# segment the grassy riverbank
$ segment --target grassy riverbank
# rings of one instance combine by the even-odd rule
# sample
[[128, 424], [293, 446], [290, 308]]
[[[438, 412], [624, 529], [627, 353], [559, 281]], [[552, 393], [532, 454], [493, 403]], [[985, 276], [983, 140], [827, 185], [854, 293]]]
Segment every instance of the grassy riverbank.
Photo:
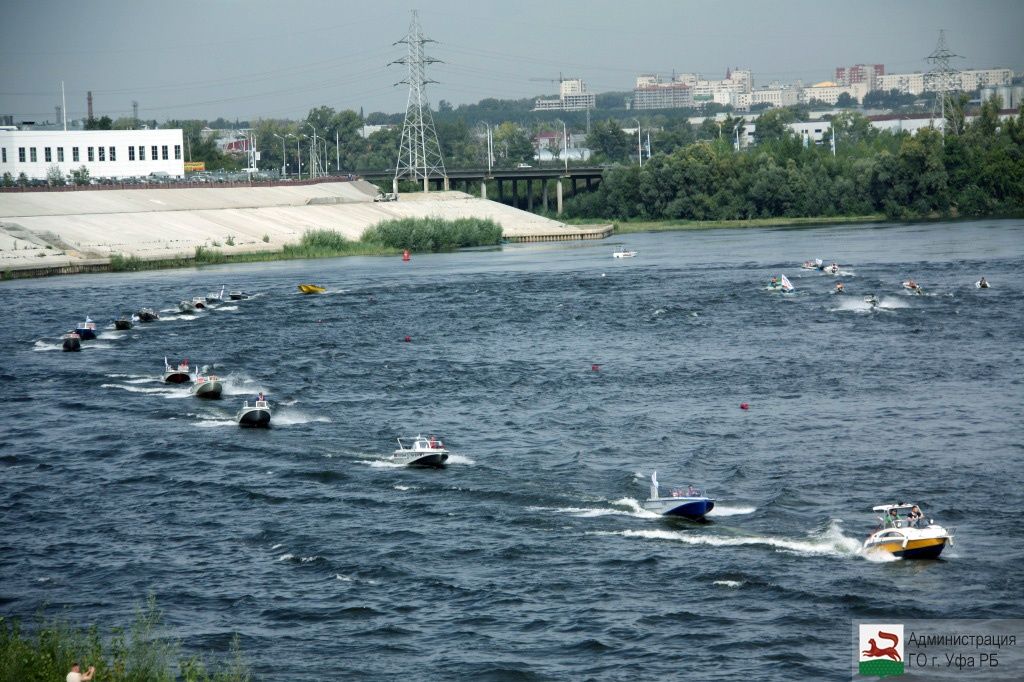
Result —
[[[689, 230], [788, 227], [859, 224], [881, 222], [887, 219], [881, 214], [860, 216], [819, 217], [797, 218], [765, 218], [742, 220], [676, 221], [620, 221], [614, 223], [614, 234], [623, 234], [645, 232], [684, 231]], [[603, 220], [575, 221], [571, 224], [589, 225], [606, 224], [613, 221]]]

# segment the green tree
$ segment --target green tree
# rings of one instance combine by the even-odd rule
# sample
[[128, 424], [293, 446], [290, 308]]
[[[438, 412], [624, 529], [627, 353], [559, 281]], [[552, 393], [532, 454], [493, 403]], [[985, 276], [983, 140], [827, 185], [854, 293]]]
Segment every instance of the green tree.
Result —
[[13, 177], [10, 172], [4, 172], [1, 183], [3, 187], [11, 187], [15, 186], [15, 182]]
[[531, 140], [525, 129], [517, 124], [506, 122], [497, 126], [493, 135], [495, 154], [498, 158], [505, 161], [506, 165], [533, 160], [534, 148]]
[[88, 169], [84, 164], [77, 169], [72, 170], [71, 174], [74, 184], [80, 186], [89, 184], [90, 176]]
[[788, 124], [798, 121], [799, 117], [795, 109], [791, 107], [773, 108], [759, 116], [755, 123], [755, 136], [758, 142], [783, 139], [794, 135]]
[[594, 123], [591, 132], [587, 137], [587, 145], [592, 151], [598, 160], [617, 161], [624, 161], [628, 159], [631, 148], [630, 140], [618, 123], [611, 119], [605, 121]]
[[56, 164], [51, 164], [47, 170], [47, 178], [49, 186], [64, 186], [66, 183], [64, 176], [60, 167]]

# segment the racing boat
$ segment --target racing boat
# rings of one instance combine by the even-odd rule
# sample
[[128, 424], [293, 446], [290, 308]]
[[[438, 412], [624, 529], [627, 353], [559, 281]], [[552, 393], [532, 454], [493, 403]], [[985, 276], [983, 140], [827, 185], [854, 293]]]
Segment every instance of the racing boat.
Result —
[[192, 302], [194, 308], [199, 309], [207, 309], [207, 301], [206, 297], [201, 296], [193, 297]]
[[674, 488], [669, 496], [660, 496], [656, 470], [651, 476], [650, 497], [642, 502], [642, 506], [649, 511], [666, 516], [680, 517], [695, 520], [702, 520], [706, 514], [714, 508], [715, 501], [705, 495], [703, 491], [697, 489], [689, 485], [686, 490]]
[[211, 292], [205, 297], [207, 303], [218, 304], [223, 302], [225, 293], [225, 287], [223, 286], [219, 293], [215, 292]]
[[81, 350], [80, 336], [76, 331], [72, 330], [62, 336], [62, 347], [64, 352], [76, 352]]
[[613, 252], [613, 258], [631, 258], [636, 256], [638, 252], [634, 250], [621, 250], [619, 251]]
[[153, 308], [143, 308], [136, 313], [136, 316], [140, 322], [151, 322], [159, 319], [159, 315]]
[[790, 294], [795, 292], [795, 288], [787, 277], [783, 273], [778, 277], [773, 276], [765, 289], [774, 292], [780, 292], [786, 294]]
[[983, 276], [980, 280], [975, 283], [975, 288], [991, 288], [989, 283]]
[[163, 376], [163, 381], [167, 383], [173, 383], [178, 384], [191, 382], [191, 378], [189, 372], [189, 362], [187, 358], [181, 361], [176, 368], [171, 366], [165, 356], [165, 368]]
[[201, 373], [197, 367], [192, 380], [192, 384], [189, 390], [190, 394], [198, 398], [219, 399], [221, 396], [223, 388], [222, 383], [219, 377], [215, 375], [207, 373]]
[[196, 310], [196, 306], [190, 301], [186, 300], [182, 300], [178, 305], [178, 309], [181, 313], [186, 314], [193, 314]]
[[84, 322], [78, 323], [75, 330], [79, 336], [81, 340], [91, 340], [96, 339], [96, 323], [94, 322], [87, 316]]
[[915, 281], [911, 279], [903, 282], [902, 283], [903, 288], [913, 293], [918, 295], [923, 294], [923, 290], [920, 285], [915, 282]]
[[250, 294], [240, 290], [233, 290], [228, 293], [230, 300], [241, 300], [249, 298]]
[[396, 463], [409, 466], [443, 467], [449, 456], [449, 452], [445, 449], [442, 441], [432, 436], [428, 438], [419, 434], [412, 442], [410, 446], [406, 445], [401, 438], [397, 439], [399, 447], [393, 452], [393, 459]]
[[880, 519], [881, 525], [864, 541], [863, 550], [887, 552], [899, 558], [908, 559], [937, 559], [947, 544], [953, 544], [953, 533], [924, 517], [917, 505], [909, 503], [875, 505], [871, 510], [885, 514]]
[[251, 406], [248, 401], [244, 401], [243, 405], [236, 416], [236, 420], [240, 426], [247, 427], [268, 427], [271, 420], [271, 409], [262, 392]]
[[315, 294], [324, 293], [327, 288], [312, 284], [299, 284], [298, 287], [299, 291], [304, 294]]
[[824, 270], [823, 260], [819, 259], [805, 261], [800, 268], [807, 270]]
[[138, 318], [136, 316], [125, 313], [114, 321], [115, 329], [120, 330], [129, 330], [133, 328], [135, 322]]

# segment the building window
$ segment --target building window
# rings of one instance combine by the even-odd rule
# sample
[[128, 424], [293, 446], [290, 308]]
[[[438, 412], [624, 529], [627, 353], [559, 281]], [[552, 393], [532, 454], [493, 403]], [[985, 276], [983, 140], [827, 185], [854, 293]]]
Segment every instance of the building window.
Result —
[[79, 147], [72, 147], [72, 161], [76, 163], [80, 161], [80, 156]]
[[138, 148], [138, 160], [141, 161], [145, 161], [146, 158], [145, 153], [145, 146], [140, 145]]
[[52, 162], [52, 151], [50, 147], [44, 147], [44, 156], [45, 162], [49, 163]]
[[151, 146], [151, 160], [158, 160], [158, 148], [156, 145], [152, 145], [154, 146]]
[[98, 160], [101, 162], [105, 161], [105, 151], [106, 151], [104, 147], [100, 146], [99, 148], [98, 146]]
[[111, 146], [110, 148], [109, 146], [109, 160], [113, 162], [114, 161], [116, 161], [116, 154], [115, 147]]
[[175, 160], [180, 160], [181, 158], [181, 145], [175, 145], [174, 148], [174, 156]]
[[33, 162], [37, 162], [37, 148], [31, 146], [30, 151], [30, 161]]
[[18, 151], [19, 161], [20, 163], [24, 163], [26, 160], [25, 152], [25, 148], [23, 147], [19, 147], [19, 153]]
[[57, 150], [57, 161], [63, 163], [65, 159], [64, 156], [64, 148], [62, 147], [58, 147]]
[[93, 162], [95, 159], [95, 148], [91, 146], [87, 148], [87, 158], [89, 162]]
[[2, 152], [2, 163], [7, 163], [7, 159], [6, 148], [4, 147], [0, 148], [0, 152]]
[[168, 152], [168, 146], [163, 144], [162, 149], [162, 158], [163, 160], [167, 160], [169, 159]]
[[128, 148], [129, 157], [129, 161], [134, 161], [135, 159], [135, 147], [130, 145]]

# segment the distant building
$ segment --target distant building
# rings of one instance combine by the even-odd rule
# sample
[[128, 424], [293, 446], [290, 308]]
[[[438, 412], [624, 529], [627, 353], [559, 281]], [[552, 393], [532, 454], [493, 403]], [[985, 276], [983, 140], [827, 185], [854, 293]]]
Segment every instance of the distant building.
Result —
[[773, 107], [784, 107], [797, 105], [800, 100], [800, 89], [788, 86], [756, 89], [748, 93], [741, 93], [737, 96], [736, 107], [743, 110], [748, 110], [753, 106], [767, 104]]
[[558, 99], [539, 99], [535, 101], [534, 111], [556, 110], [565, 111], [578, 111], [596, 108], [596, 95], [587, 92], [585, 84], [581, 79], [562, 79], [560, 83], [560, 94]]
[[52, 166], [58, 168], [62, 176], [67, 177], [73, 171], [85, 165], [91, 178], [115, 178], [147, 176], [155, 172], [176, 176], [184, 176], [183, 143], [182, 129], [159, 129], [155, 130], [92, 130], [84, 131], [42, 130], [0, 130], [0, 175], [8, 171], [15, 179], [23, 172], [29, 179], [46, 179]]
[[637, 78], [637, 85], [633, 91], [633, 109], [655, 109], [690, 108], [694, 106], [692, 89], [684, 83], [676, 82], [662, 83], [656, 81], [652, 83], [645, 77]]
[[885, 69], [883, 64], [859, 64], [847, 67], [836, 67], [835, 72], [835, 83], [846, 86], [858, 83], [867, 83], [869, 91], [875, 89], [875, 82], [876, 78], [885, 74]]
[[848, 94], [855, 102], [860, 102], [869, 90], [867, 84], [863, 82], [845, 86], [830, 81], [826, 81], [801, 89], [801, 100], [806, 103], [816, 101], [835, 106], [842, 94]]
[[658, 75], [644, 74], [636, 78], [632, 101], [635, 109], [646, 109], [699, 107], [711, 102], [726, 105], [737, 106], [740, 95], [751, 92], [753, 85], [752, 71], [737, 69], [728, 69], [725, 78], [720, 80], [709, 80], [696, 73], [681, 73], [673, 76], [672, 81], [664, 82]]
[[[1008, 86], [1012, 84], [1014, 76], [1013, 70], [1006, 68], [996, 68], [992, 69], [972, 69], [959, 71], [953, 85], [955, 89], [967, 92], [972, 92], [981, 88], [988, 87]], [[884, 91], [897, 90], [902, 93], [918, 95], [928, 91], [933, 91], [936, 87], [927, 73], [916, 72], [909, 74], [886, 74], [876, 78], [874, 89]]]

